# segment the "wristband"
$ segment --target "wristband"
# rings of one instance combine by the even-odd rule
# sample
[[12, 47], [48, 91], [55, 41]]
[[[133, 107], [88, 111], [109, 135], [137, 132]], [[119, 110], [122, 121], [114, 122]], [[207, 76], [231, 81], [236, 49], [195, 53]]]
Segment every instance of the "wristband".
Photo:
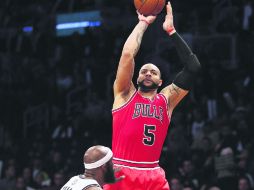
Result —
[[176, 32], [175, 28], [173, 26], [171, 29], [170, 27], [167, 31], [168, 34], [171, 35]]
[[138, 20], [141, 21], [145, 22], [147, 25], [151, 25], [150, 24], [147, 20], [143, 19]]

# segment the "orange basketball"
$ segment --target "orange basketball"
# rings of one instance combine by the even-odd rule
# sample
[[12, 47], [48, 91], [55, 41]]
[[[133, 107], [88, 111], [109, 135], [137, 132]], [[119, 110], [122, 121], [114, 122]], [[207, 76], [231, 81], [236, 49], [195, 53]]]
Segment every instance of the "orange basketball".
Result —
[[164, 7], [165, 5], [165, 0], [134, 0], [134, 4], [136, 9], [139, 13], [144, 15], [145, 16], [152, 15], [156, 15], [160, 13]]

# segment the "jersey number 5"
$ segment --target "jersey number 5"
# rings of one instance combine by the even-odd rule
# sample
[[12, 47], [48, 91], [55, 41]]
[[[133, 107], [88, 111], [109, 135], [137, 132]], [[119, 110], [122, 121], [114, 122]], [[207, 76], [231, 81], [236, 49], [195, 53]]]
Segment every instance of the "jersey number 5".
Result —
[[146, 145], [151, 146], [153, 145], [155, 140], [155, 136], [154, 132], [156, 129], [157, 128], [153, 125], [144, 125], [144, 135], [145, 137], [143, 139], [143, 143]]

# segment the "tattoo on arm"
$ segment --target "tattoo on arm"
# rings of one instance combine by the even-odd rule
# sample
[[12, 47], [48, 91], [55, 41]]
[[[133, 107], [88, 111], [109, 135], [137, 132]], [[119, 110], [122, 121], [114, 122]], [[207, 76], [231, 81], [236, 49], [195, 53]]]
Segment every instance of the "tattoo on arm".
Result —
[[[180, 92], [178, 91], [181, 89], [173, 84], [172, 85], [173, 89], [171, 90], [173, 90], [179, 95]], [[172, 92], [171, 91], [171, 93], [172, 93]]]

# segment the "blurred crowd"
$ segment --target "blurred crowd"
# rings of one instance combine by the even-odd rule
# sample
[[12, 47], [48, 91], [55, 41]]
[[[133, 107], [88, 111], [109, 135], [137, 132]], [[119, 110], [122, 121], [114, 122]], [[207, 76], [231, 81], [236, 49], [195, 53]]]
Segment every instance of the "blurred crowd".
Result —
[[[126, 0], [119, 1], [107, 0], [60, 0], [56, 1], [42, 0], [38, 1], [26, 0], [22, 1], [8, 0], [0, 0], [0, 7], [0, 190], [57, 190], [66, 182], [69, 177], [83, 172], [82, 156], [87, 147], [97, 144], [111, 146], [111, 111], [113, 98], [112, 86], [123, 43], [138, 20], [133, 4]], [[182, 1], [172, 1], [176, 30], [185, 37], [199, 58], [202, 65], [202, 71], [199, 75], [191, 92], [174, 112], [168, 134], [161, 157], [160, 164], [165, 170], [172, 190], [254, 190], [254, 142], [253, 138], [254, 88], [254, 6], [252, 0], [184, 0]], [[154, 24], [146, 32], [136, 61], [137, 69], [146, 61], [151, 61], [161, 69], [164, 84], [170, 83], [182, 66], [176, 52], [161, 29], [164, 13], [161, 13]], [[71, 13], [90, 10], [100, 10], [102, 18], [102, 26], [85, 28], [85, 34], [74, 33], [67, 37], [57, 37], [55, 31], [55, 18], [58, 13]], [[29, 25], [34, 27], [30, 34], [21, 29]]]

